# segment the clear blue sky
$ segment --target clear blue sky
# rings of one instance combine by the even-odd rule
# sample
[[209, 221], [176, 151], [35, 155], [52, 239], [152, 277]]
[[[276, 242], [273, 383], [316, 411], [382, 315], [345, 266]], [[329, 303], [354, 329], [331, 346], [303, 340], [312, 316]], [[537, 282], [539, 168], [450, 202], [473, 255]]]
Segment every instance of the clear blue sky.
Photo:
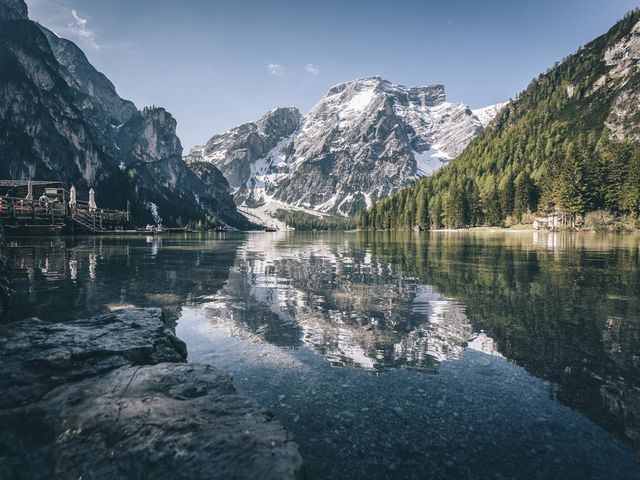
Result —
[[468, 103], [475, 108], [509, 99], [525, 88], [532, 78], [605, 31], [629, 10], [639, 5], [637, 0], [412, 0], [361, 1], [341, 0], [266, 0], [258, 1], [228, 0], [27, 0], [31, 17], [81, 46], [93, 64], [113, 81], [121, 96], [132, 100], [140, 107], [153, 104], [166, 107], [177, 119], [179, 134], [186, 148], [205, 141], [213, 134], [256, 118], [273, 107], [295, 105], [305, 112], [334, 84], [368, 75], [380, 75], [393, 82], [411, 86], [444, 83], [450, 100]]

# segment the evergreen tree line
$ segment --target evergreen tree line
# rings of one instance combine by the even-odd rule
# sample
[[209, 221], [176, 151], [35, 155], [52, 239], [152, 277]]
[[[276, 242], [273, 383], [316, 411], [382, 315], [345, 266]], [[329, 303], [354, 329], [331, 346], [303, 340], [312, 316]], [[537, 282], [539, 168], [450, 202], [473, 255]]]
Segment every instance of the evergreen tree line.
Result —
[[341, 230], [348, 230], [356, 228], [356, 223], [354, 219], [338, 217], [318, 216], [298, 211], [292, 211], [278, 210], [274, 213], [274, 217], [291, 227], [297, 230], [307, 231], [318, 230], [328, 230], [332, 231]]
[[[493, 226], [508, 225], [531, 220], [535, 214], [556, 211], [576, 215], [598, 210], [605, 210], [616, 216], [630, 215], [637, 218], [640, 213], [640, 145], [633, 141], [618, 141], [606, 124], [621, 89], [635, 91], [640, 87], [640, 74], [635, 73], [623, 78], [608, 78], [605, 87], [599, 87], [598, 82], [610, 69], [603, 60], [604, 51], [624, 38], [640, 19], [640, 12], [636, 10], [629, 14], [609, 31], [531, 82], [527, 89], [504, 108], [484, 133], [474, 140], [460, 156], [441, 170], [360, 212], [357, 218], [359, 227], [366, 229], [398, 230], [416, 228], [459, 228], [484, 225]], [[632, 139], [640, 137], [640, 113], [626, 119], [624, 138]]]
[[626, 215], [640, 217], [640, 143], [593, 143], [593, 136], [580, 136], [576, 142], [568, 141], [551, 156], [544, 170], [535, 179], [527, 168], [516, 175], [513, 171], [485, 182], [463, 175], [455, 175], [446, 182], [437, 175], [423, 180], [379, 202], [358, 214], [357, 223], [360, 228], [376, 230], [406, 230], [418, 227], [422, 229], [443, 228], [460, 228], [476, 226], [503, 226], [532, 220], [533, 215], [555, 211], [580, 216], [592, 211], [605, 210], [617, 216]]

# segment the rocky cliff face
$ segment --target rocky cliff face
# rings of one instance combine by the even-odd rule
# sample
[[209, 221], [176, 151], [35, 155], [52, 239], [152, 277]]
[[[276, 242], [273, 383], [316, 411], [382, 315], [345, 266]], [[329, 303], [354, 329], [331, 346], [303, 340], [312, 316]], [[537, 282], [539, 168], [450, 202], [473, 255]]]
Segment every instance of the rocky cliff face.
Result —
[[182, 148], [180, 141], [176, 134], [176, 120], [162, 108], [144, 110], [119, 127], [116, 136], [117, 144], [120, 151], [128, 152], [126, 156], [120, 156], [119, 168], [127, 177], [127, 183], [138, 198], [144, 199], [144, 208], [153, 217], [153, 221], [158, 221], [158, 216], [166, 220], [167, 211], [172, 217], [172, 223], [182, 224], [191, 219], [200, 219], [203, 212], [214, 221], [244, 228], [249, 223], [237, 211], [229, 191], [229, 185], [224, 177], [215, 166], [209, 165], [210, 176], [201, 178], [186, 166], [181, 156]]
[[119, 97], [113, 84], [107, 77], [92, 66], [80, 48], [72, 42], [58, 36], [44, 27], [40, 26], [48, 41], [54, 56], [60, 65], [59, 71], [69, 85], [87, 97], [81, 105], [83, 109], [91, 108], [103, 111], [95, 113], [101, 117], [106, 117], [112, 124], [119, 125], [130, 119], [139, 112], [132, 102]]
[[257, 174], [256, 164], [265, 158], [280, 144], [282, 140], [288, 137], [298, 129], [301, 119], [301, 114], [295, 107], [276, 109], [267, 113], [259, 120], [241, 125], [225, 133], [213, 136], [206, 145], [193, 148], [185, 158], [188, 163], [193, 163], [204, 161], [216, 165], [235, 189], [246, 187], [247, 182]]
[[218, 166], [228, 178], [238, 203], [255, 206], [274, 200], [290, 205], [343, 215], [350, 215], [397, 190], [416, 178], [429, 174], [457, 156], [497, 113], [501, 104], [474, 112], [463, 104], [447, 102], [443, 85], [409, 88], [391, 83], [379, 77], [369, 77], [341, 84], [332, 88], [303, 119], [295, 108], [273, 110], [255, 123], [246, 124], [211, 138], [205, 146], [194, 147], [186, 161], [206, 161]]
[[91, 65], [84, 54], [74, 43], [59, 37], [45, 28], [27, 19], [25, 2], [17, 0], [0, 0], [0, 129], [5, 133], [0, 140], [0, 154], [4, 160], [0, 166], [0, 178], [26, 178], [64, 181], [75, 185], [81, 198], [86, 196], [89, 188], [95, 188], [98, 206], [122, 209], [130, 200], [134, 219], [138, 223], [154, 222], [160, 215], [166, 224], [180, 224], [200, 220], [222, 222], [241, 227], [247, 225], [246, 219], [238, 214], [224, 183], [211, 190], [182, 161], [182, 147], [176, 135], [176, 120], [163, 109], [146, 109], [139, 112], [134, 104], [119, 97], [112, 83]]
[[28, 15], [28, 9], [26, 3], [22, 0], [3, 0], [0, 4], [0, 20], [5, 20], [3, 19], [12, 20], [27, 19]]
[[640, 113], [638, 109], [640, 102], [640, 89], [638, 75], [640, 71], [640, 22], [637, 22], [628, 34], [605, 50], [603, 57], [604, 62], [609, 69], [607, 73], [598, 78], [591, 88], [590, 95], [601, 89], [615, 91], [615, 98], [612, 103], [609, 115], [605, 123], [611, 139], [619, 141], [640, 141]]

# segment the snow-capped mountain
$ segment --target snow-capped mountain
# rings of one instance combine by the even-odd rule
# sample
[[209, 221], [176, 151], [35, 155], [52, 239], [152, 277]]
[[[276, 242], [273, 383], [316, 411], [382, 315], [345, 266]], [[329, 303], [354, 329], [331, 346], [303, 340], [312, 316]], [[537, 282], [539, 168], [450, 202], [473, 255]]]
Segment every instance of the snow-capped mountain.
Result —
[[185, 159], [190, 163], [202, 161], [213, 163], [224, 173], [234, 191], [236, 202], [251, 207], [273, 202], [287, 206], [343, 215], [350, 215], [397, 190], [418, 177], [430, 174], [460, 154], [473, 138], [481, 132], [504, 104], [473, 111], [466, 104], [446, 102], [444, 86], [408, 87], [393, 84], [379, 77], [367, 77], [335, 86], [303, 117], [295, 107], [280, 108], [267, 113], [259, 121], [242, 125], [210, 139], [206, 145], [194, 147]]

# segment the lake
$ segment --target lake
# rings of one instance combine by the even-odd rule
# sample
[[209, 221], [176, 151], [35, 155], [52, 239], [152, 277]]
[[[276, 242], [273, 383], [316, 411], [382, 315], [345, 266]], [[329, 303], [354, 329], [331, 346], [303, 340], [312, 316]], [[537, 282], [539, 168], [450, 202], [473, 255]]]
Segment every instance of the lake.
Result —
[[260, 401], [294, 434], [306, 462], [306, 475], [312, 479], [535, 478], [618, 479], [640, 477], [640, 236], [528, 232], [336, 233], [281, 232], [185, 234], [156, 237], [89, 237], [10, 240], [7, 250], [11, 262], [15, 293], [7, 322], [35, 316], [54, 323], [86, 317], [125, 306], [161, 306], [189, 350], [189, 361], [211, 363], [233, 376], [237, 390]]

